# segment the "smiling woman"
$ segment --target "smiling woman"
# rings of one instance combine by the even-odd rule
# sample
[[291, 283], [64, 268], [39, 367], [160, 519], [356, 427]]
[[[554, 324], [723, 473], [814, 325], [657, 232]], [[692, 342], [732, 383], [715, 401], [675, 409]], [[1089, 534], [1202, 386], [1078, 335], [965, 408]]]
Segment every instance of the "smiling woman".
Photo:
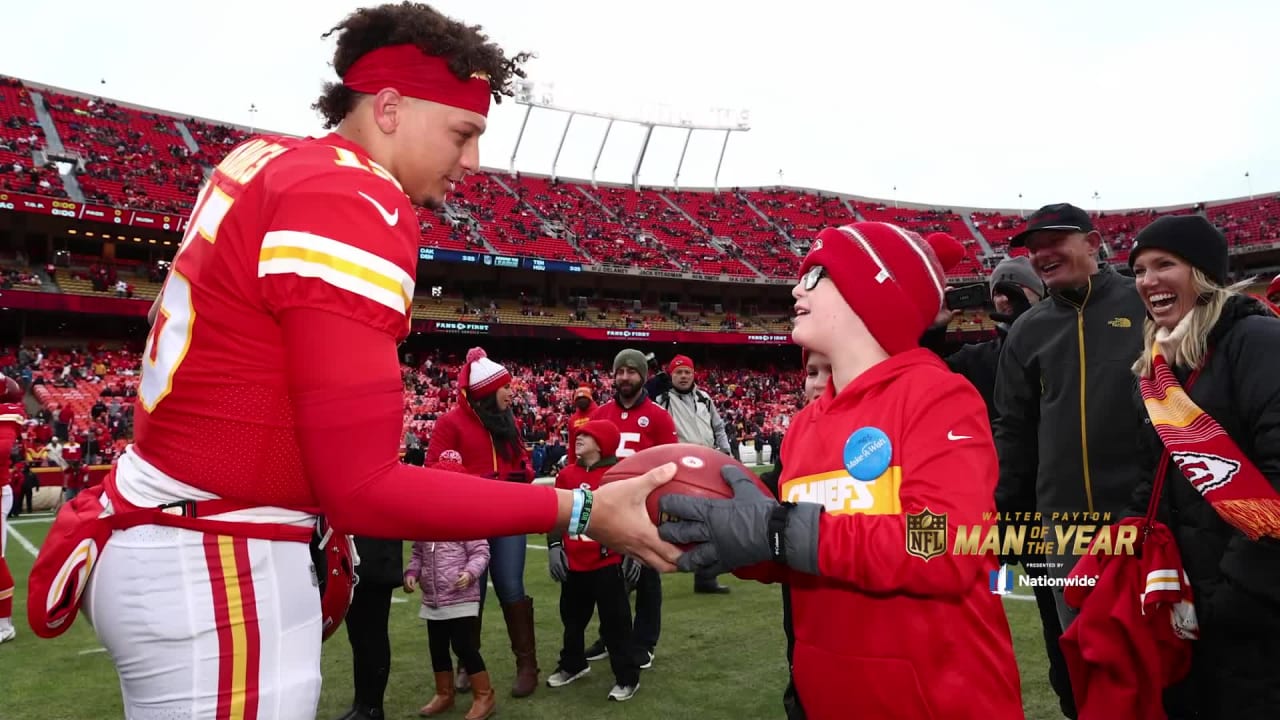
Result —
[[[1280, 379], [1273, 369], [1280, 352], [1280, 319], [1261, 302], [1227, 285], [1228, 251], [1224, 236], [1202, 216], [1162, 217], [1138, 234], [1130, 260], [1147, 313], [1143, 354], [1134, 365], [1151, 428], [1146, 434], [1145, 461], [1164, 486], [1158, 498], [1161, 519], [1173, 532], [1195, 600], [1199, 630], [1189, 675], [1164, 696], [1169, 716], [1213, 718], [1260, 718], [1280, 715], [1280, 563]], [[1137, 492], [1132, 509], [1141, 514], [1154, 490], [1150, 481]]]

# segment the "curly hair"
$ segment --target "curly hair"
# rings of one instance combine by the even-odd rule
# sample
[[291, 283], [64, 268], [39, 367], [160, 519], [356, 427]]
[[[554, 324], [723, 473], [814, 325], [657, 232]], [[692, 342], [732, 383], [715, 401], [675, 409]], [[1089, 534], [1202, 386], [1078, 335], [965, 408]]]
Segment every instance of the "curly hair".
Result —
[[[425, 52], [446, 59], [450, 69], [461, 81], [470, 78], [474, 72], [481, 71], [488, 75], [495, 102], [501, 103], [502, 97], [514, 95], [512, 84], [515, 77], [525, 78], [521, 65], [533, 55], [522, 52], [510, 58], [482, 32], [481, 25], [469, 26], [452, 19], [423, 3], [401, 2], [356, 10], [324, 34], [324, 39], [338, 32], [337, 44], [332, 64], [339, 77], [343, 77], [358, 59], [372, 50], [392, 45], [413, 44]], [[324, 118], [326, 129], [335, 127], [350, 112], [361, 94], [337, 81], [324, 84], [322, 96], [311, 106]]]

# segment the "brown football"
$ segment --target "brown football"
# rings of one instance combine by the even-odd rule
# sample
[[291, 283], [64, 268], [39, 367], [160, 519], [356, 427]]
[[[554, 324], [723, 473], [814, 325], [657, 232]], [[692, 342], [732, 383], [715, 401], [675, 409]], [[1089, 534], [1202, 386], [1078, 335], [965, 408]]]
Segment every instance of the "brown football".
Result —
[[730, 456], [708, 447], [692, 444], [680, 443], [652, 447], [625, 458], [607, 471], [602, 479], [602, 483], [635, 477], [667, 463], [676, 463], [677, 474], [668, 482], [652, 492], [648, 497], [647, 506], [651, 519], [656, 525], [659, 521], [659, 499], [669, 493], [717, 499], [729, 499], [733, 497], [732, 489], [721, 477], [721, 467], [732, 465], [742, 469], [766, 496], [773, 497], [767, 487], [750, 469]]

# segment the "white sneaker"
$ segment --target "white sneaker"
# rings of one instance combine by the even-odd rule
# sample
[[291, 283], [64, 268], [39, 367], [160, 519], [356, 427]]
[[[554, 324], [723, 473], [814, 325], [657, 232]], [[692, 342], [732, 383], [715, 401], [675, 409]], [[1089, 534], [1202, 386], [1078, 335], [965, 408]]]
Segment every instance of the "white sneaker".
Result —
[[4, 627], [0, 627], [0, 643], [14, 640], [16, 637], [16, 629], [11, 624]]
[[608, 700], [612, 701], [623, 702], [632, 698], [638, 689], [640, 683], [630, 686], [614, 685], [611, 690], [608, 696]]
[[586, 675], [591, 671], [589, 666], [584, 669], [576, 673], [571, 673], [559, 668], [547, 678], [547, 686], [554, 688], [565, 686]]

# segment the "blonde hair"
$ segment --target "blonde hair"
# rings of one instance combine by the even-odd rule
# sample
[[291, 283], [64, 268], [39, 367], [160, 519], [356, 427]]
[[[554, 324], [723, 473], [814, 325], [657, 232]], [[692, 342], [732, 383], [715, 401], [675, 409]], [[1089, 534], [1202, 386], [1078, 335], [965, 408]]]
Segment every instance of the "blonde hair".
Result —
[[1244, 294], [1244, 290], [1254, 282], [1254, 278], [1245, 279], [1226, 287], [1215, 284], [1199, 268], [1191, 267], [1192, 287], [1199, 299], [1196, 304], [1171, 331], [1159, 328], [1149, 316], [1145, 321], [1143, 351], [1132, 367], [1132, 371], [1140, 377], [1150, 377], [1152, 370], [1152, 354], [1155, 342], [1159, 342], [1162, 353], [1170, 365], [1195, 368], [1203, 364], [1207, 351], [1208, 336], [1220, 318], [1225, 304], [1231, 297]]

